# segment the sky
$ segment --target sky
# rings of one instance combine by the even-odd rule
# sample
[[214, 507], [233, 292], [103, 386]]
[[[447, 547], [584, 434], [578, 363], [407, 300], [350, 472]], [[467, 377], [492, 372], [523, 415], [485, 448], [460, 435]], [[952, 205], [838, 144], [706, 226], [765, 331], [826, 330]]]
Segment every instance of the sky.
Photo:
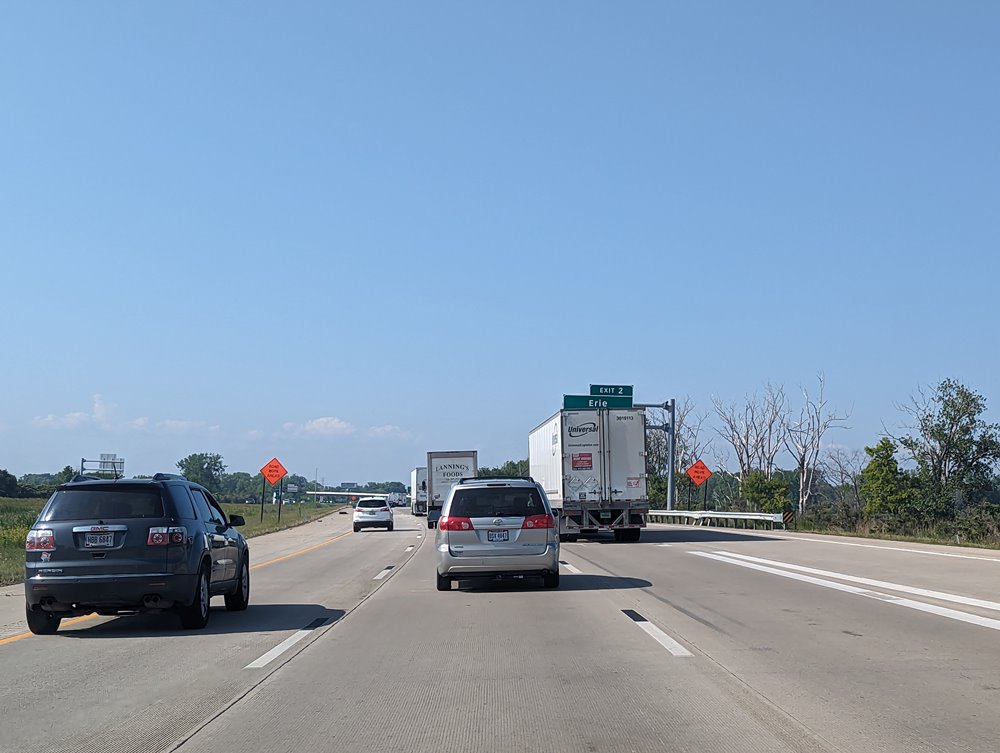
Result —
[[897, 408], [919, 389], [952, 377], [985, 396], [996, 421], [1000, 180], [1000, 4], [984, 1], [540, 2], [5, 3], [0, 11], [0, 344], [0, 467], [16, 475], [51, 472], [109, 452], [126, 458], [126, 475], [171, 471], [190, 453], [220, 453], [229, 471], [254, 472], [275, 456], [292, 472], [329, 483], [406, 480], [428, 450], [478, 449], [481, 466], [527, 457], [527, 433], [591, 384], [634, 384], [636, 401], [689, 400], [712, 428], [712, 401], [739, 402], [772, 384], [784, 386], [794, 409], [822, 372], [830, 407], [851, 417], [824, 441], [859, 449], [906, 419]]

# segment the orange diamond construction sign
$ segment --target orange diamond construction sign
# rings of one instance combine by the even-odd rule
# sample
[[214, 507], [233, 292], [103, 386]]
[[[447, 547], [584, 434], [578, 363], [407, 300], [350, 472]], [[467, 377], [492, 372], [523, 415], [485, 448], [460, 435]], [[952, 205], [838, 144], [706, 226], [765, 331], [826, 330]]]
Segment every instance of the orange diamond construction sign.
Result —
[[696, 486], [701, 486], [712, 474], [711, 470], [699, 458], [692, 466], [688, 468], [686, 472]]
[[287, 471], [276, 457], [275, 457], [261, 468], [260, 471], [266, 480], [273, 486], [282, 478], [287, 475]]

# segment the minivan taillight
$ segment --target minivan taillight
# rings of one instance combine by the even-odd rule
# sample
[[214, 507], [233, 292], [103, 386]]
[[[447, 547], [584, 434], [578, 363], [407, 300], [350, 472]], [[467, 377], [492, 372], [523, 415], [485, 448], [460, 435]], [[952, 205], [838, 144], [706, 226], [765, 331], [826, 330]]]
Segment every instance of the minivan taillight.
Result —
[[466, 517], [446, 516], [442, 516], [438, 522], [438, 526], [441, 530], [456, 531], [462, 531], [475, 530], [471, 518]]
[[50, 530], [29, 530], [26, 537], [25, 547], [26, 551], [55, 551], [55, 540], [54, 531]]
[[554, 517], [550, 514], [541, 514], [526, 517], [522, 525], [522, 529], [549, 528], [555, 528], [555, 522]]
[[185, 527], [181, 526], [177, 527], [151, 527], [148, 532], [147, 545], [152, 546], [162, 546], [183, 544], [187, 539], [187, 531]]

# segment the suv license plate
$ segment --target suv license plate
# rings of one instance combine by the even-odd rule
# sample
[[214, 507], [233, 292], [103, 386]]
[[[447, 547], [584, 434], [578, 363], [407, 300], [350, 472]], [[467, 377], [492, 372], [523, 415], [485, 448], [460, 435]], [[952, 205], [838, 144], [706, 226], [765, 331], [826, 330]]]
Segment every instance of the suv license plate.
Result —
[[114, 547], [114, 533], [87, 533], [85, 536], [84, 548], [105, 547]]
[[502, 530], [498, 531], [487, 531], [487, 540], [490, 542], [502, 542], [509, 541], [509, 532], [506, 530]]

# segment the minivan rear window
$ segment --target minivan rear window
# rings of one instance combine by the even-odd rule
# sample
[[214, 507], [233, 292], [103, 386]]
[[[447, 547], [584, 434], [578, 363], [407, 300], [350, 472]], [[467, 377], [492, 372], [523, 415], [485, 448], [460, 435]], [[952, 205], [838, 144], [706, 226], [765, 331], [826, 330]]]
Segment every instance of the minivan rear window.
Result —
[[525, 517], [547, 513], [542, 499], [536, 488], [488, 488], [486, 489], [457, 489], [454, 494], [449, 515], [457, 517]]
[[165, 517], [163, 503], [158, 489], [68, 489], [56, 491], [50, 499], [43, 517], [44, 521], [97, 520], [131, 518], [158, 518]]

